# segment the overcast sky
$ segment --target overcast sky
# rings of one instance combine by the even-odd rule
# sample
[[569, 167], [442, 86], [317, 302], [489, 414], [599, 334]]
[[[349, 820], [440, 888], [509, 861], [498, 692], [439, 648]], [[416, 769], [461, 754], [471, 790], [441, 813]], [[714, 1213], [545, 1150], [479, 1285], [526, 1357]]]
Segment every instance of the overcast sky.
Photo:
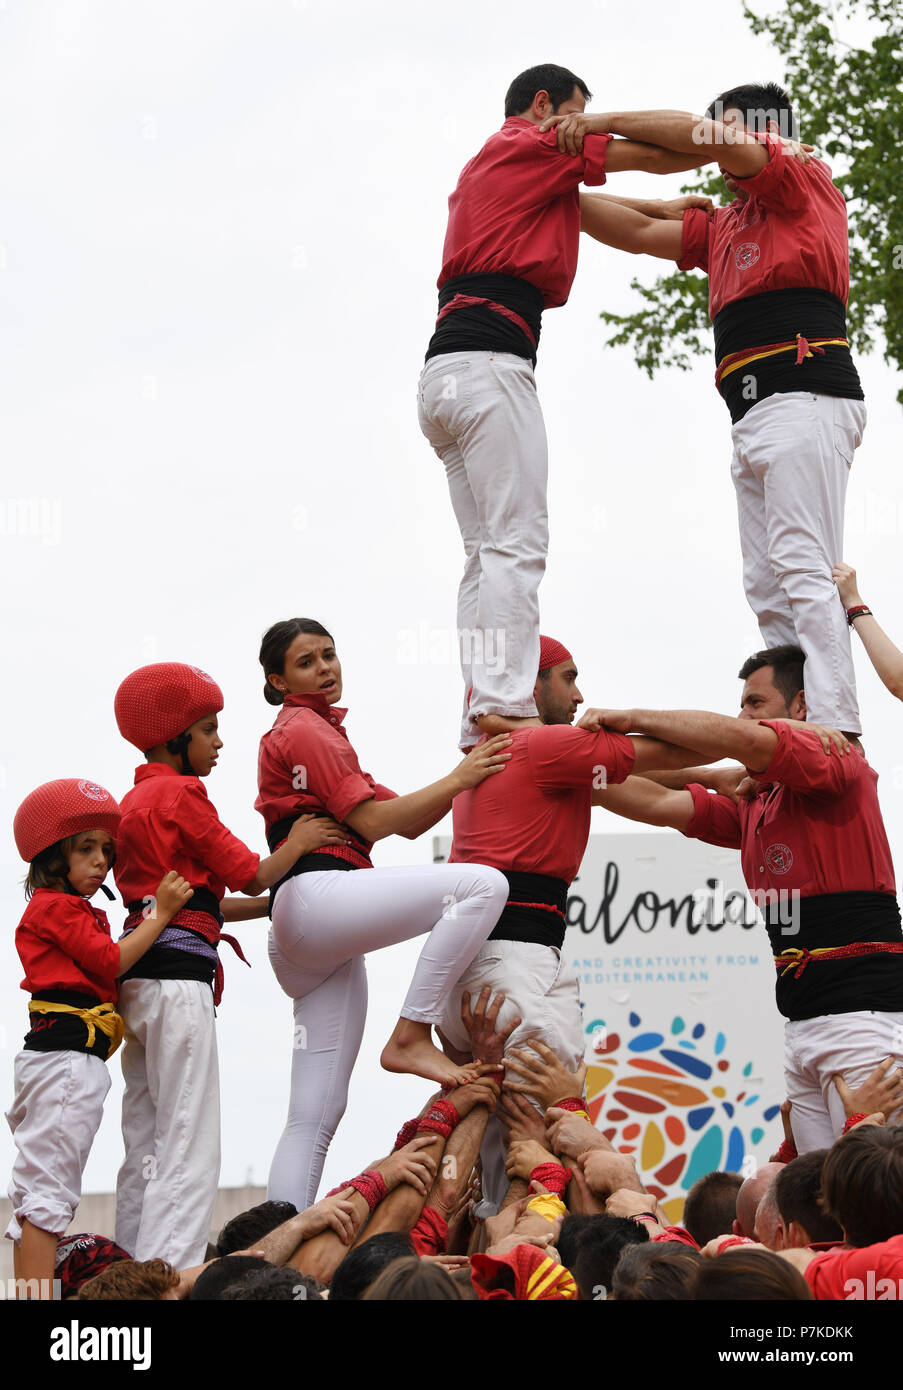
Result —
[[[128, 671], [151, 660], [182, 660], [207, 668], [225, 689], [224, 756], [207, 787], [226, 824], [258, 849], [265, 847], [254, 802], [257, 741], [273, 716], [263, 700], [256, 649], [267, 625], [297, 613], [321, 619], [335, 635], [344, 667], [348, 728], [365, 769], [402, 792], [429, 782], [455, 765], [459, 683], [454, 658], [455, 596], [462, 556], [441, 466], [417, 429], [414, 388], [433, 321], [447, 198], [463, 165], [501, 122], [504, 91], [518, 70], [548, 59], [570, 66], [590, 84], [596, 108], [702, 108], [729, 83], [782, 77], [779, 57], [748, 28], [734, 0], [691, 27], [686, 8], [654, 0], [642, 5], [517, 3], [326, 5], [286, 0], [111, 0], [0, 2], [0, 262], [3, 491], [0, 500], [0, 589], [8, 670], [2, 692], [0, 895], [7, 929], [0, 944], [0, 1005], [6, 1096], [27, 1013], [12, 933], [22, 910], [21, 869], [9, 829], [16, 806], [42, 780], [86, 776], [124, 794], [135, 764], [112, 719], [113, 690]], [[761, 643], [743, 595], [730, 466], [729, 415], [713, 389], [711, 360], [648, 381], [626, 351], [607, 350], [598, 311], [635, 306], [630, 277], [654, 278], [658, 268], [586, 241], [569, 305], [546, 316], [537, 377], [550, 439], [551, 556], [541, 595], [543, 628], [571, 646], [590, 703], [736, 709], [739, 663]], [[224, 1185], [264, 1180], [284, 1115], [292, 1015], [267, 966], [263, 925], [244, 928], [252, 973], [224, 952], [228, 988], [219, 1019], [224, 1101]], [[858, 566], [863, 596], [902, 645], [899, 377], [882, 364], [881, 347], [860, 362], [870, 421], [851, 476], [845, 558]], [[377, 1065], [418, 949], [409, 945], [370, 958], [371, 1013], [348, 1113], [325, 1174], [334, 1182], [361, 1165], [421, 1102], [425, 1084], [383, 1075]], [[902, 712], [856, 649], [866, 739], [895, 851], [903, 833]], [[110, 1190], [119, 1161], [117, 1060], [114, 1089], [86, 1177], [87, 1190]], [[611, 192], [676, 196], [681, 180], [617, 174]], [[430, 862], [431, 839], [378, 845], [376, 863]], [[596, 829], [611, 834], [634, 828], [600, 813]], [[2, 1135], [0, 1168], [9, 1168], [13, 1144]]]

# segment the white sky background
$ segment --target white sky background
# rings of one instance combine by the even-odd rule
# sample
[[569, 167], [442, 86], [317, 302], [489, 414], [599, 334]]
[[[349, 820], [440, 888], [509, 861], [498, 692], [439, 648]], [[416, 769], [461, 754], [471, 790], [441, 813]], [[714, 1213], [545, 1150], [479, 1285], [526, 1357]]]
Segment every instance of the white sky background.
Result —
[[[211, 670], [226, 692], [223, 760], [206, 787], [226, 824], [265, 853], [254, 797], [257, 742], [273, 715], [262, 699], [258, 639], [270, 622], [297, 614], [320, 618], [334, 633], [343, 662], [349, 731], [365, 768], [401, 792], [427, 783], [454, 766], [459, 694], [453, 619], [462, 551], [441, 468], [416, 426], [415, 385], [432, 324], [448, 196], [463, 165], [501, 123], [503, 94], [515, 73], [542, 60], [567, 64], [591, 85], [595, 109], [700, 108], [729, 83], [782, 77], [779, 57], [745, 25], [739, 3], [719, 6], [717, 23], [692, 30], [674, 4], [578, 4], [557, 16], [544, 0], [452, 6], [141, 0], [57, 4], [0, 0], [0, 242], [2, 461], [0, 592], [8, 666], [2, 690], [0, 889], [0, 1011], [5, 1103], [27, 1013], [12, 936], [23, 906], [11, 824], [16, 805], [38, 783], [59, 776], [89, 776], [123, 795], [136, 761], [113, 723], [112, 694], [126, 672], [151, 660], [185, 660]], [[631, 308], [630, 276], [652, 279], [658, 268], [585, 240], [570, 304], [546, 315], [537, 377], [550, 440], [551, 557], [541, 594], [544, 628], [572, 647], [590, 703], [736, 709], [739, 663], [761, 643], [743, 596], [729, 460], [729, 415], [713, 389], [711, 360], [648, 382], [626, 351], [607, 350], [598, 310]], [[268, 970], [263, 923], [241, 927], [252, 973], [224, 949], [228, 988], [218, 1023], [223, 1092], [223, 1186], [264, 1181], [285, 1113], [292, 1032], [291, 1006]], [[901, 528], [899, 379], [875, 356], [859, 360], [871, 420], [850, 481], [846, 554], [880, 620], [903, 643], [899, 574]], [[413, 944], [370, 956], [371, 1012], [346, 1116], [326, 1164], [330, 1186], [375, 1157], [426, 1096], [426, 1083], [384, 1075], [377, 1066], [419, 948]], [[879, 771], [891, 846], [899, 852], [903, 820], [901, 712], [856, 648], [868, 750]], [[86, 1173], [85, 1190], [111, 1190], [120, 1158], [117, 1060], [113, 1093]], [[377, 845], [375, 863], [429, 863], [432, 837]], [[682, 179], [614, 175], [612, 192], [676, 196]], [[36, 505], [39, 526], [21, 535], [16, 500]], [[614, 833], [636, 827], [600, 813], [596, 829]], [[9, 1171], [14, 1148], [3, 1127], [0, 1168]]]

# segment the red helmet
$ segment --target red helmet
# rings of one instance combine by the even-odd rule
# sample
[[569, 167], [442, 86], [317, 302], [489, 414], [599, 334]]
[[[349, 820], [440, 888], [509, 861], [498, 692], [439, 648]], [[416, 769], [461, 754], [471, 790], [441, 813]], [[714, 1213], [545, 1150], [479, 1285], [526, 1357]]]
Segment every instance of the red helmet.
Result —
[[14, 838], [22, 859], [29, 863], [43, 850], [71, 835], [98, 828], [105, 829], [115, 836], [119, 828], [121, 816], [119, 806], [110, 792], [95, 782], [84, 779], [59, 779], [41, 785], [27, 796], [17, 810], [14, 821]]
[[120, 685], [116, 693], [114, 707], [118, 727], [124, 738], [143, 752], [175, 738], [204, 716], [219, 712], [225, 704], [222, 691], [212, 677], [195, 666], [169, 662], [145, 666], [131, 673]]

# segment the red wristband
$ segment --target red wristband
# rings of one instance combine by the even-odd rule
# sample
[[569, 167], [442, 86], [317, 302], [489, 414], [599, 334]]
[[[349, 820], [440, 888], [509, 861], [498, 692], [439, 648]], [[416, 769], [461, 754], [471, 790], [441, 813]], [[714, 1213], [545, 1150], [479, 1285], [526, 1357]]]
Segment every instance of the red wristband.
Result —
[[570, 1178], [570, 1173], [562, 1164], [546, 1162], [538, 1165], [531, 1171], [529, 1181], [538, 1182], [562, 1200]]
[[862, 1113], [857, 1113], [850, 1116], [846, 1121], [842, 1130], [842, 1135], [845, 1134], [855, 1126], [867, 1118], [866, 1114]]
[[375, 1170], [366, 1170], [356, 1177], [339, 1185], [326, 1194], [327, 1198], [333, 1196], [349, 1188], [355, 1189], [366, 1201], [371, 1212], [387, 1194], [386, 1184], [381, 1174]]
[[452, 1102], [446, 1099], [442, 1099], [433, 1103], [425, 1115], [419, 1120], [417, 1132], [438, 1133], [447, 1139], [459, 1122], [460, 1118], [456, 1109]]
[[408, 1144], [415, 1136], [417, 1132], [420, 1120], [420, 1115], [404, 1123], [396, 1138], [393, 1151], [394, 1151]]
[[777, 1153], [776, 1161], [785, 1164], [795, 1160], [798, 1156], [798, 1152], [794, 1143], [784, 1138]]
[[562, 1101], [558, 1101], [554, 1102], [554, 1109], [558, 1109], [558, 1111], [571, 1111], [585, 1116], [589, 1120], [589, 1113], [586, 1107], [586, 1101], [579, 1095], [569, 1095]]

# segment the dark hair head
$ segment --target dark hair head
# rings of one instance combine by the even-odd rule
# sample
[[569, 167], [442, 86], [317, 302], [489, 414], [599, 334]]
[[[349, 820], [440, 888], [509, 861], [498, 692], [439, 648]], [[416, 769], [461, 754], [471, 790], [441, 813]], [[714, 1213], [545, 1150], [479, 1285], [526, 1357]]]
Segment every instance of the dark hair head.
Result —
[[689, 1290], [700, 1266], [707, 1263], [699, 1252], [677, 1240], [625, 1247], [615, 1267], [612, 1284], [612, 1297], [617, 1301], [666, 1301], [685, 1300], [691, 1297]]
[[563, 1219], [556, 1242], [556, 1246], [562, 1265], [572, 1271], [576, 1260], [581, 1237], [599, 1217], [589, 1214], [569, 1213]]
[[220, 1257], [251, 1248], [253, 1244], [296, 1215], [298, 1210], [292, 1203], [283, 1201], [265, 1201], [237, 1215], [222, 1227], [215, 1249], [215, 1254]]
[[337, 1267], [330, 1285], [330, 1301], [342, 1300], [347, 1301], [357, 1300], [392, 1260], [415, 1255], [413, 1240], [407, 1232], [381, 1232], [351, 1250]]
[[511, 83], [505, 97], [505, 117], [518, 116], [530, 107], [536, 94], [543, 90], [547, 92], [555, 113], [562, 103], [572, 98], [575, 86], [581, 91], [586, 101], [591, 101], [592, 95], [584, 81], [569, 70], [554, 64], [547, 63], [536, 66], [521, 73]]
[[398, 1259], [392, 1262], [363, 1293], [361, 1301], [463, 1301], [463, 1295], [446, 1271], [436, 1264], [424, 1262], [417, 1255]]
[[[68, 882], [69, 858], [75, 846], [86, 832], [81, 832], [68, 836], [43, 850], [30, 862], [24, 881], [26, 898], [30, 899], [35, 891], [41, 888], [66, 891], [75, 894]], [[114, 846], [108, 860], [108, 867], [112, 867], [116, 860], [115, 840], [110, 836]]]
[[128, 1259], [115, 1262], [80, 1286], [77, 1296], [79, 1300], [92, 1301], [102, 1300], [117, 1301], [159, 1301], [180, 1283], [179, 1275], [168, 1262], [161, 1259], [142, 1261]]
[[[332, 641], [332, 634], [317, 621], [304, 618], [295, 618], [275, 623], [265, 633], [262, 639], [259, 655], [259, 660], [267, 678], [272, 674], [282, 675], [284, 671], [286, 656], [295, 638], [302, 634], [307, 634], [327, 637]], [[264, 688], [265, 699], [272, 705], [281, 705], [284, 701], [284, 695], [273, 687], [266, 678]]]
[[787, 1300], [812, 1301], [813, 1295], [803, 1275], [792, 1265], [779, 1255], [769, 1251], [738, 1246], [710, 1259], [700, 1258], [697, 1276], [691, 1287], [689, 1296], [695, 1301], [745, 1300], [750, 1301]]
[[249, 1271], [224, 1289], [219, 1301], [322, 1301], [317, 1281], [288, 1266], [280, 1267], [270, 1266], [263, 1269]]
[[767, 123], [772, 120], [778, 123], [782, 137], [799, 140], [799, 133], [795, 115], [788, 94], [777, 83], [753, 84], [739, 85], [722, 92], [708, 108], [706, 115], [720, 121], [728, 110], [737, 110], [742, 114], [744, 127], [750, 133], [767, 134]]
[[828, 1150], [821, 1149], [807, 1152], [782, 1168], [774, 1180], [773, 1190], [781, 1220], [786, 1230], [792, 1222], [797, 1223], [808, 1238], [806, 1243], [842, 1241], [843, 1234], [837, 1222], [826, 1213], [820, 1203], [822, 1169]]
[[766, 666], [773, 667], [772, 681], [775, 687], [781, 694], [788, 709], [794, 699], [804, 687], [803, 671], [805, 656], [801, 648], [792, 644], [785, 644], [776, 647], [759, 651], [746, 660], [738, 673], [741, 680], [745, 681], [756, 671]]
[[698, 1179], [690, 1189], [686, 1199], [683, 1214], [683, 1225], [700, 1247], [716, 1236], [730, 1233], [737, 1214], [737, 1195], [744, 1181], [738, 1173], [713, 1171]]
[[195, 1282], [190, 1294], [190, 1299], [194, 1301], [218, 1301], [225, 1289], [251, 1271], [271, 1268], [270, 1263], [261, 1257], [239, 1255], [235, 1254], [216, 1259], [203, 1270]]
[[821, 1174], [824, 1210], [841, 1225], [849, 1244], [860, 1247], [882, 1242], [903, 1232], [903, 1126], [859, 1125], [834, 1145], [825, 1158]]
[[[558, 1248], [562, 1263], [571, 1270], [578, 1285], [580, 1299], [588, 1301], [599, 1298], [601, 1289], [611, 1290], [614, 1270], [622, 1250], [628, 1245], [648, 1243], [649, 1235], [646, 1226], [631, 1219], [602, 1214], [581, 1217], [566, 1217], [562, 1224]], [[576, 1250], [567, 1262], [561, 1249], [563, 1235], [565, 1248], [574, 1238], [564, 1229], [573, 1221], [583, 1222], [576, 1232]]]

